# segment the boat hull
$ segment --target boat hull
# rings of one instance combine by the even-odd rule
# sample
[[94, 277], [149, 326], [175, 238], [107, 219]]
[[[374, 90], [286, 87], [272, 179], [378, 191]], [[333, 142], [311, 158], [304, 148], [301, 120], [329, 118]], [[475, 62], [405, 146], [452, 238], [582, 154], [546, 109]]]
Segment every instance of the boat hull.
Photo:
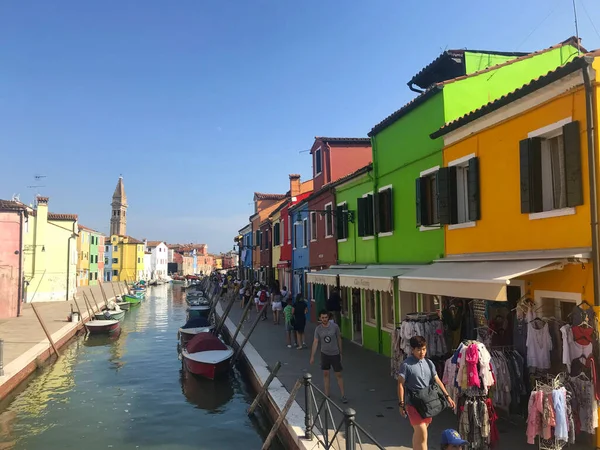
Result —
[[187, 328], [180, 328], [179, 331], [182, 344], [185, 344], [198, 334], [204, 332], [210, 332], [214, 328], [212, 325], [207, 327]]
[[122, 310], [127, 311], [128, 311], [131, 305], [130, 303], [126, 302], [117, 302], [117, 304]]
[[133, 296], [127, 295], [126, 294], [122, 296], [122, 297], [125, 302], [130, 303], [133, 307], [133, 305], [137, 305], [141, 303], [141, 299], [138, 298]]
[[[117, 312], [113, 311], [109, 311], [110, 315], [110, 319], [115, 320], [121, 320], [123, 319], [125, 315], [125, 311], [121, 311]], [[96, 313], [95, 316], [96, 320], [107, 320], [107, 319], [103, 313]]]
[[[102, 321], [95, 321], [86, 323], [85, 326], [89, 334], [111, 334], [120, 331], [120, 325], [119, 321], [115, 320], [104, 320]], [[108, 322], [105, 324], [99, 324], [99, 322]]]
[[215, 364], [209, 363], [200, 362], [187, 358], [184, 354], [184, 361], [186, 368], [190, 373], [207, 378], [213, 380], [218, 377], [228, 372], [230, 367], [230, 358]]

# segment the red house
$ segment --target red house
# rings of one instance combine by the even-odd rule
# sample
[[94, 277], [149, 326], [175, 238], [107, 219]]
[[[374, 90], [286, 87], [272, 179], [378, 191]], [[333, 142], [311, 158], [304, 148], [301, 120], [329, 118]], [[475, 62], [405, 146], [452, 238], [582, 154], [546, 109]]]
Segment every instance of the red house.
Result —
[[267, 218], [259, 224], [260, 236], [261, 236], [259, 248], [260, 256], [260, 268], [259, 277], [260, 281], [269, 285], [273, 284], [274, 276], [272, 266], [272, 227], [271, 220]]
[[[326, 269], [337, 263], [337, 241], [338, 237], [337, 218], [343, 216], [343, 205], [336, 205], [333, 188], [335, 182], [347, 176], [368, 165], [372, 160], [371, 142], [369, 138], [344, 138], [316, 137], [310, 153], [313, 159], [314, 192], [308, 197], [309, 223], [310, 236], [309, 243], [309, 259], [311, 272]], [[316, 302], [316, 307], [311, 308], [311, 313], [325, 308], [325, 301], [329, 294], [330, 286], [320, 285], [313, 285], [312, 300]]]

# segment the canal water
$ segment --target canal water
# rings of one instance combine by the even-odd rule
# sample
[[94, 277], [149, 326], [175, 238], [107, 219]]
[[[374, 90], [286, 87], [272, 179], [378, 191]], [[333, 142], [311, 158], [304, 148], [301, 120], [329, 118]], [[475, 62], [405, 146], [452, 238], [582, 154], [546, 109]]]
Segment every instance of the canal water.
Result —
[[[165, 285], [149, 288], [148, 297], [142, 304], [126, 313], [121, 333], [117, 338], [99, 337], [80, 337], [63, 349], [56, 363], [43, 369], [19, 392], [0, 405], [0, 450], [117, 449], [137, 449], [154, 448], [174, 450], [201, 449], [259, 449], [268, 431], [264, 418], [248, 419], [246, 411], [253, 398], [250, 387], [236, 369], [225, 379], [211, 381], [197, 378], [183, 370], [177, 352], [177, 330], [185, 321], [185, 294], [178, 288]], [[276, 444], [274, 450], [284, 448]]]

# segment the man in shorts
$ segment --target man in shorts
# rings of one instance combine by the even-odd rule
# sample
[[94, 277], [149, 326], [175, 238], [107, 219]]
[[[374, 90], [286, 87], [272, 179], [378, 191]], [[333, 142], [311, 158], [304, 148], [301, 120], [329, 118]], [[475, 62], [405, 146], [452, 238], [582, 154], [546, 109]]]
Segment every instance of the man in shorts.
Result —
[[323, 370], [324, 382], [324, 391], [327, 397], [329, 397], [330, 385], [330, 370], [332, 367], [341, 393], [341, 399], [342, 403], [347, 403], [342, 375], [342, 342], [340, 330], [337, 324], [329, 320], [329, 314], [325, 309], [319, 312], [319, 318], [320, 324], [316, 327], [315, 331], [310, 360], [310, 364], [314, 364], [314, 357], [319, 345], [321, 346], [321, 369]]

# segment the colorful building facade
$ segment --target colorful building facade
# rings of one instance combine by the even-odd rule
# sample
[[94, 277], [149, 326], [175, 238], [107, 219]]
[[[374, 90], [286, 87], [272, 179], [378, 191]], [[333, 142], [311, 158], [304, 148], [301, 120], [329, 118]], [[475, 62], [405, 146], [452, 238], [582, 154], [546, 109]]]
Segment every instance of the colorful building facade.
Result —
[[144, 261], [145, 247], [144, 242], [129, 236], [117, 236], [113, 235], [110, 239], [112, 247], [112, 259], [111, 263], [112, 275], [111, 281], [126, 281], [130, 283], [142, 279], [144, 272]]
[[23, 258], [23, 234], [29, 225], [27, 209], [24, 205], [16, 201], [0, 200], [0, 319], [4, 319], [19, 316], [23, 300], [24, 279]]

